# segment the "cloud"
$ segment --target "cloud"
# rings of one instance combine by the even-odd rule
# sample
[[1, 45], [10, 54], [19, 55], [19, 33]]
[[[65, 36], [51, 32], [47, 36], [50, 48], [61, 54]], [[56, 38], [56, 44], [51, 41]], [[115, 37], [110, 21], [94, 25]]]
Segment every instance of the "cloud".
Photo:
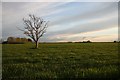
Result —
[[[46, 20], [50, 21], [49, 26], [46, 33], [41, 39], [41, 41], [47, 42], [62, 41], [74, 41], [81, 40], [86, 36], [80, 37], [75, 35], [87, 33], [89, 33], [97, 31], [95, 34], [100, 31], [103, 30], [105, 30], [111, 32], [109, 29], [113, 28], [118, 27], [118, 17], [118, 4], [115, 2], [111, 3], [107, 2], [109, 3], [100, 2], [102, 3], [95, 2], [91, 3], [92, 2], [42, 2], [38, 3], [34, 2], [10, 2], [12, 3], [6, 2], [2, 4], [3, 10], [3, 29], [2, 34], [3, 32], [3, 37], [6, 38], [9, 36], [23, 37], [27, 37], [21, 33], [24, 33], [20, 31], [15, 27], [19, 27], [22, 28], [26, 25], [23, 25], [22, 17], [23, 18], [28, 18], [28, 14], [34, 14], [37, 16], [43, 17]], [[101, 33], [97, 34], [100, 35], [101, 35]], [[111, 35], [115, 33], [115, 32], [111, 34]], [[103, 35], [102, 35], [103, 37], [105, 36]], [[104, 31], [103, 33], [105, 33]], [[85, 34], [87, 35], [89, 34]]]
[[38, 16], [42, 17], [58, 13], [62, 10], [58, 9], [60, 10], [54, 8], [63, 4], [66, 4], [64, 3], [55, 3], [57, 4], [53, 3], [46, 2], [38, 3], [34, 2], [36, 3], [32, 2], [34, 3], [27, 2], [29, 3], [21, 2], [15, 2], [11, 3], [7, 2], [5, 3], [3, 3], [2, 7], [3, 5], [3, 13], [4, 19], [3, 17], [4, 20], [2, 21], [6, 21], [7, 19], [8, 24], [13, 24], [17, 22], [15, 21], [21, 21], [21, 19], [27, 16], [29, 15], [27, 14], [34, 14]]
[[120, 0], [2, 0], [2, 2], [118, 2]]
[[[71, 9], [68, 10], [66, 10], [66, 15], [60, 16], [60, 18], [56, 20], [55, 20], [51, 23], [51, 26], [56, 25], [56, 24], [63, 24], [67, 22], [67, 23], [70, 23], [74, 21], [75, 22], [76, 21], [90, 20], [91, 18], [94, 18], [97, 17], [98, 19], [99, 17], [103, 17], [103, 16], [110, 15], [113, 12], [114, 14], [113, 15], [117, 14], [116, 10], [117, 10], [118, 7], [117, 7], [118, 4], [117, 3], [109, 3], [109, 2], [108, 3], [71, 3], [75, 5], [71, 5], [71, 6], [75, 6], [74, 8], [72, 7]], [[72, 15], [69, 12], [74, 11], [72, 12]], [[85, 4], [83, 6], [80, 6], [80, 5]], [[78, 6], [75, 6], [77, 4]], [[85, 10], [83, 8], [85, 8]], [[63, 17], [66, 16], [66, 17]], [[96, 6], [94, 7], [94, 6]], [[80, 8], [80, 7], [82, 7]], [[78, 7], [78, 8], [77, 8]], [[61, 13], [62, 14], [62, 13]]]
[[[117, 12], [118, 14], [117, 9], [117, 4], [115, 3], [105, 3], [109, 5], [105, 6], [108, 8], [103, 8], [102, 10], [99, 4], [99, 8], [98, 7], [96, 12], [96, 9], [93, 9], [92, 11], [85, 13], [82, 15], [78, 14], [80, 15], [72, 15], [66, 18], [65, 16], [65, 18], [61, 18], [62, 20], [54, 21], [55, 24], [50, 25], [50, 29], [48, 29], [52, 31], [47, 35], [53, 35], [66, 34], [70, 34], [70, 33], [74, 34], [86, 32], [94, 31], [98, 30], [96, 31], [109, 28], [115, 27], [119, 26], [117, 25], [118, 21], [117, 23], [118, 18], [117, 20], [118, 15]], [[106, 4], [104, 3], [103, 2], [102, 6], [105, 7], [104, 5]], [[100, 10], [98, 9], [100, 8]], [[84, 18], [81, 18], [82, 17]]]
[[[23, 2], [19, 3], [19, 2], [12, 3], [6, 2], [8, 3], [3, 3], [2, 7], [3, 5], [3, 29], [2, 33], [3, 31], [3, 36], [7, 36], [6, 37], [10, 35], [15, 35], [13, 34], [18, 32], [18, 34], [20, 34], [20, 30], [19, 32], [18, 29], [15, 27], [19, 27], [23, 28], [24, 27], [22, 19], [23, 17], [27, 18], [29, 13], [34, 14], [41, 17], [42, 16], [46, 16], [52, 14], [59, 13], [60, 11], [61, 10], [54, 11], [54, 8], [63, 4], [66, 4], [64, 3], [57, 3], [57, 5], [54, 3], [23, 3], [25, 2], [21, 3]], [[7, 25], [6, 23], [7, 21]], [[53, 5], [54, 4], [56, 5]]]
[[64, 41], [77, 41], [90, 40], [96, 42], [97, 41], [102, 42], [107, 41], [105, 42], [109, 41], [113, 41], [118, 39], [118, 27], [112, 27], [114, 28], [106, 29], [98, 31], [87, 32], [74, 34], [63, 34], [55, 35], [51, 37], [48, 37], [48, 40], [49, 38], [52, 42], [52, 40], [55, 41], [55, 40], [59, 42]]
[[[113, 35], [109, 35], [99, 36], [95, 38], [92, 38], [91, 41], [95, 42], [112, 42], [118, 40], [118, 35], [116, 34], [111, 34]], [[104, 40], [105, 41], [103, 41], [103, 40]]]
[[96, 31], [107, 29], [113, 28], [114, 27], [118, 27], [117, 22], [117, 17], [113, 17], [115, 18], [112, 17], [110, 19], [109, 17], [106, 21], [103, 17], [103, 19], [99, 18], [101, 19], [94, 20], [94, 19], [89, 22], [90, 23], [87, 22], [83, 24], [80, 24], [76, 25], [76, 24], [70, 28], [63, 30], [52, 31], [48, 33], [48, 36], [56, 35], [63, 34], [73, 34], [82, 33]]

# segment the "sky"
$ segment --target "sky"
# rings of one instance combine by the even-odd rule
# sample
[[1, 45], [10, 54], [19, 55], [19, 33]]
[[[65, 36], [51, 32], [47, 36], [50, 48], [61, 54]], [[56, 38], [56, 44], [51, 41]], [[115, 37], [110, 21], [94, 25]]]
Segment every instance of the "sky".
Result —
[[24, 26], [22, 18], [28, 18], [28, 14], [33, 14], [38, 17], [40, 17], [49, 22], [48, 26], [47, 31], [40, 40], [42, 42], [67, 42], [74, 41], [72, 42], [79, 41], [83, 41], [90, 40], [93, 42], [110, 42], [118, 39], [118, 3], [116, 2], [3, 2], [2, 5], [2, 35], [3, 39], [8, 39], [6, 38], [11, 36], [16, 37], [26, 37], [28, 36], [24, 35], [22, 31], [18, 30], [17, 26], [18, 27], [22, 29], [24, 29], [25, 25]]
[[119, 0], [0, 0], [3, 2], [119, 2]]

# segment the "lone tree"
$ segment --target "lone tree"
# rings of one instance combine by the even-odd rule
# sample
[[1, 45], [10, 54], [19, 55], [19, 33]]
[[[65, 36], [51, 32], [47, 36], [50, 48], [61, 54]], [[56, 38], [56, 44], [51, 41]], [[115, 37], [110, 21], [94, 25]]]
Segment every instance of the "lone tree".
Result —
[[42, 37], [44, 33], [45, 33], [48, 26], [48, 21], [44, 21], [42, 18], [34, 16], [35, 15], [29, 15], [29, 19], [24, 19], [23, 17], [23, 20], [25, 24], [24, 30], [21, 30], [25, 32], [23, 33], [28, 36], [34, 41], [36, 45], [35, 48], [38, 48], [38, 44], [40, 44], [38, 42], [40, 38], [41, 37]]

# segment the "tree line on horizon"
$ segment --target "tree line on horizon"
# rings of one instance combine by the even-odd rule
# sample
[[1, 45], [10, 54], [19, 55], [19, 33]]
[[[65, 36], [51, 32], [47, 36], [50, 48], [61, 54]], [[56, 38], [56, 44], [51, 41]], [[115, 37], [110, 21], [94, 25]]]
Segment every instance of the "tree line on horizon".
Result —
[[[38, 48], [39, 42], [39, 40], [43, 35], [45, 33], [48, 26], [48, 21], [46, 21], [39, 17], [34, 16], [36, 15], [31, 15], [30, 13], [29, 18], [30, 19], [24, 19], [23, 17], [23, 21], [25, 25], [24, 29], [18, 29], [22, 31], [23, 31], [25, 35], [29, 37], [28, 39], [26, 38], [21, 38], [17, 37], [19, 38], [12, 37], [8, 37], [7, 41], [3, 41], [2, 43], [4, 44], [5, 43], [12, 43], [10, 44], [14, 43], [12, 44], [17, 43], [23, 43], [30, 42], [34, 41], [36, 45], [35, 48]], [[93, 41], [88, 40], [86, 41], [81, 41], [83, 42], [77, 41], [79, 42], [69, 42], [69, 41], [66, 43], [90, 43]], [[120, 41], [112, 41], [115, 43], [120, 42]]]
[[3, 41], [2, 43], [5, 44], [21, 44], [31, 42], [33, 41], [29, 38], [22, 38], [16, 37], [18, 38], [14, 37], [9, 37], [8, 36], [7, 41]]

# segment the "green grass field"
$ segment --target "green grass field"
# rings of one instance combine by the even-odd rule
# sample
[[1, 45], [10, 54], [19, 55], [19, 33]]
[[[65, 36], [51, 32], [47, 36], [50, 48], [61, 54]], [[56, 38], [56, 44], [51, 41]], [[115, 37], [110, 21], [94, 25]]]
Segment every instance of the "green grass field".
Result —
[[119, 62], [118, 57], [118, 43], [42, 43], [40, 44], [39, 45], [39, 49], [33, 49], [34, 45], [35, 44], [3, 44], [2, 47], [3, 48], [2, 51], [3, 51], [2, 56], [2, 75], [3, 79], [8, 80], [12, 79], [12, 80], [16, 79], [17, 80], [21, 79], [32, 80], [36, 80], [36, 78], [43, 79], [47, 80], [45, 79], [59, 78], [57, 79], [66, 78], [110, 78], [114, 80], [117, 80], [112, 78], [118, 78], [119, 76], [118, 66]]

